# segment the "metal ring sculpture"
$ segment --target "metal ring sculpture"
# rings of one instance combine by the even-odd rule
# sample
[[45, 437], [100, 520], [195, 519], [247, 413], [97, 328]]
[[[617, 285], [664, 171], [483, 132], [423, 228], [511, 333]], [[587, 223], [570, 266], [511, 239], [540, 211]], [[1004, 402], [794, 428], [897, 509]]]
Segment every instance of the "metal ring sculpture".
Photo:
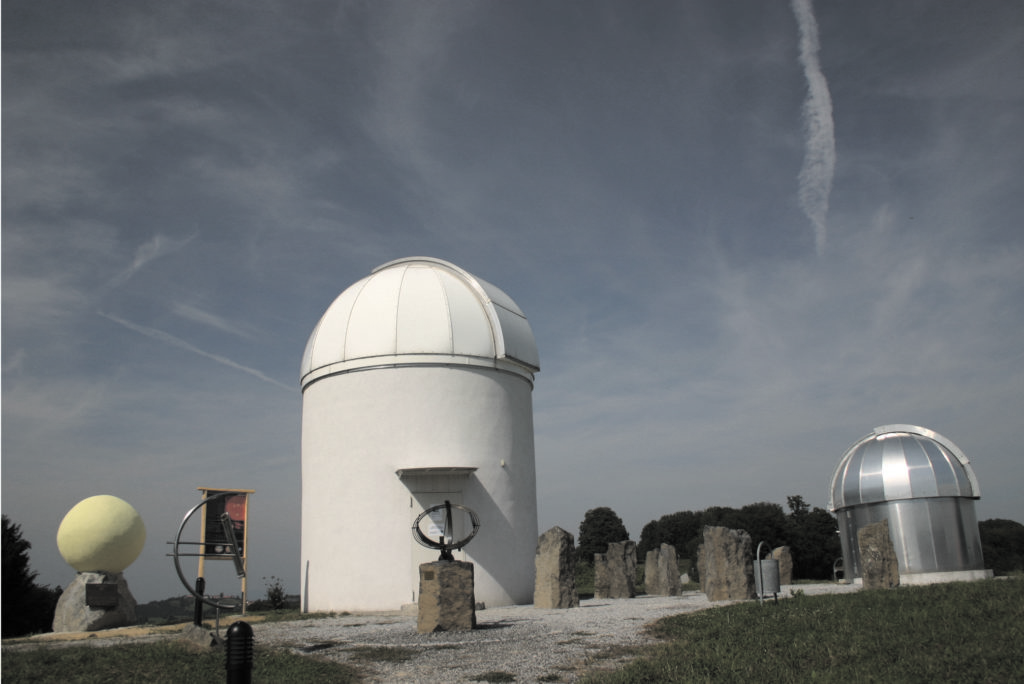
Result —
[[[461, 549], [469, 543], [476, 535], [480, 527], [480, 521], [474, 510], [459, 504], [453, 504], [446, 500], [443, 504], [439, 504], [426, 509], [417, 517], [412, 526], [414, 537], [419, 544], [427, 548], [438, 549], [440, 553], [439, 560], [454, 560], [451, 551]], [[445, 510], [445, 525], [440, 539], [436, 541], [424, 534], [419, 525], [422, 520], [433, 512]], [[472, 531], [464, 538], [458, 541], [453, 540], [452, 509], [458, 509], [468, 514], [472, 524]]]
[[[200, 594], [187, 581], [180, 565], [180, 556], [197, 557], [204, 554], [190, 553], [181, 554], [178, 548], [182, 545], [199, 545], [201, 542], [190, 542], [181, 540], [184, 529], [189, 520], [199, 509], [213, 501], [236, 494], [236, 492], [225, 491], [205, 498], [185, 515], [179, 527], [173, 546], [173, 557], [176, 571], [181, 582], [192, 596], [206, 604], [218, 609], [231, 610], [240, 607], [240, 601], [232, 603], [219, 603]], [[231, 544], [237, 575], [242, 578], [245, 574], [243, 562], [239, 553], [237, 543]], [[225, 512], [221, 521], [228, 539], [235, 540], [234, 533], [230, 523], [230, 519]]]

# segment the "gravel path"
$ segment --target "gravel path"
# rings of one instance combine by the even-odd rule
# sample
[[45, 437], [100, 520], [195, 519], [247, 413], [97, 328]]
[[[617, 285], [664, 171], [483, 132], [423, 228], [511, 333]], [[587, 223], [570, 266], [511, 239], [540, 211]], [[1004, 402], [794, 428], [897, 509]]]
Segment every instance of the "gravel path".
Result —
[[[415, 616], [396, 613], [346, 616], [304, 621], [253, 625], [257, 643], [289, 647], [298, 652], [354, 664], [369, 676], [367, 681], [425, 683], [472, 682], [488, 671], [512, 674], [516, 683], [548, 681], [573, 682], [586, 670], [617, 667], [626, 658], [615, 646], [634, 646], [654, 641], [644, 634], [644, 626], [661, 617], [705, 609], [725, 602], [710, 603], [702, 592], [689, 592], [676, 597], [642, 595], [633, 599], [593, 599], [582, 601], [579, 608], [564, 610], [537, 609], [532, 606], [513, 606], [478, 611], [476, 631], [417, 634]], [[386, 647], [413, 650], [413, 657], [402, 662], [388, 662], [371, 651]], [[808, 594], [856, 591], [857, 586], [824, 584], [793, 587]], [[781, 596], [789, 596], [791, 587], [784, 587]], [[367, 661], [357, 659], [369, 650]]]

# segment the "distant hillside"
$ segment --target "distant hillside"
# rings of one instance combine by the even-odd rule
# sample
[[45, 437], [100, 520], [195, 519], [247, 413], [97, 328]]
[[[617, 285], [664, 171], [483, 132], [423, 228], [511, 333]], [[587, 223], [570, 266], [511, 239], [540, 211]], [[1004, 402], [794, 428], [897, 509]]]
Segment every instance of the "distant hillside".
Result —
[[193, 617], [195, 600], [191, 595], [179, 596], [142, 604], [136, 605], [136, 616], [139, 624], [170, 624], [190, 622]]
[[[191, 595], [185, 595], [142, 604], [136, 607], [137, 624], [151, 624], [156, 625], [185, 623], [193, 621], [195, 600]], [[212, 618], [215, 610], [209, 606], [204, 606], [204, 618]], [[221, 612], [222, 617], [229, 613]]]
[[[137, 605], [136, 610], [137, 623], [155, 625], [186, 623], [193, 621], [195, 600], [190, 594], [146, 603]], [[255, 611], [270, 610], [269, 603], [263, 600], [249, 602], [249, 611]], [[285, 601], [285, 609], [297, 609], [299, 605], [299, 595], [287, 595]], [[204, 606], [204, 619], [212, 619], [215, 610], [209, 606]], [[222, 618], [231, 613], [222, 612]]]

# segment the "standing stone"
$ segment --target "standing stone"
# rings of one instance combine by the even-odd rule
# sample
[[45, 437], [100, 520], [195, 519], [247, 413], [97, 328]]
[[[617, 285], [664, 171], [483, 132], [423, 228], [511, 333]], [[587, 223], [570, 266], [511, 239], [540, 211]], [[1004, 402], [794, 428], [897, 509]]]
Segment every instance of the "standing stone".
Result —
[[610, 585], [609, 571], [607, 559], [607, 554], [594, 553], [594, 598], [610, 598]]
[[650, 595], [677, 596], [681, 591], [681, 580], [679, 575], [676, 551], [673, 545], [663, 544], [658, 548], [647, 551], [645, 562], [645, 592]]
[[769, 558], [779, 561], [779, 577], [780, 585], [788, 585], [792, 584], [793, 578], [793, 560], [791, 550], [789, 546], [781, 546], [774, 549]]
[[893, 588], [899, 585], [900, 581], [897, 557], [890, 536], [888, 523], [887, 519], [882, 521], [864, 526], [857, 531], [858, 544], [860, 552], [862, 571], [863, 587], [867, 589], [882, 588]]
[[659, 561], [659, 565], [661, 569], [661, 574], [665, 579], [665, 595], [676, 596], [681, 594], [681, 576], [679, 572], [678, 561], [678, 556], [674, 546], [662, 543]]
[[122, 573], [94, 572], [79, 572], [62, 593], [57, 603], [52, 626], [53, 632], [69, 632], [94, 631], [132, 625], [136, 624], [136, 602], [129, 590]]
[[703, 542], [698, 551], [698, 568], [702, 590], [710, 601], [751, 599], [756, 597], [752, 565], [752, 543], [750, 535], [746, 531], [706, 525], [703, 529]]
[[660, 549], [656, 548], [647, 551], [645, 558], [644, 569], [644, 582], [645, 592], [650, 595], [658, 595], [657, 593], [664, 582], [664, 578], [660, 575], [661, 570], [658, 564], [660, 556]]
[[534, 596], [534, 605], [538, 608], [566, 609], [579, 606], [579, 599], [575, 584], [575, 555], [574, 538], [572, 534], [556, 526], [544, 533], [539, 539], [535, 557], [536, 574]]
[[467, 631], [476, 627], [474, 583], [474, 567], [472, 563], [459, 561], [437, 561], [420, 565], [420, 575], [417, 631], [421, 633], [448, 631]]
[[635, 583], [637, 561], [636, 560], [636, 543], [632, 541], [609, 543], [606, 554], [608, 578], [608, 598], [632, 598], [636, 596]]

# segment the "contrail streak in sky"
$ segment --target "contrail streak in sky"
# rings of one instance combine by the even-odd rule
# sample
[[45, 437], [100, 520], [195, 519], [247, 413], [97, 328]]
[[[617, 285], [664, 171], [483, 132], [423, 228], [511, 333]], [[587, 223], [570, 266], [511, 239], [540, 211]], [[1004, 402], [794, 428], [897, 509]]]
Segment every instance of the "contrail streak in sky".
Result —
[[818, 57], [819, 44], [817, 23], [813, 11], [811, 0], [792, 0], [791, 6], [799, 27], [800, 39], [800, 50], [799, 61], [803, 67], [808, 86], [807, 96], [803, 106], [803, 119], [806, 137], [805, 157], [799, 175], [799, 200], [801, 208], [814, 225], [816, 250], [820, 256], [824, 251], [826, 239], [826, 219], [836, 160], [832, 104], [827, 82], [821, 69]]
[[239, 364], [225, 357], [207, 352], [181, 339], [160, 330], [136, 324], [114, 315], [99, 311], [99, 315], [128, 329], [150, 338], [196, 354], [226, 366], [243, 372], [269, 383], [293, 392], [297, 389], [274, 379], [257, 370]]

